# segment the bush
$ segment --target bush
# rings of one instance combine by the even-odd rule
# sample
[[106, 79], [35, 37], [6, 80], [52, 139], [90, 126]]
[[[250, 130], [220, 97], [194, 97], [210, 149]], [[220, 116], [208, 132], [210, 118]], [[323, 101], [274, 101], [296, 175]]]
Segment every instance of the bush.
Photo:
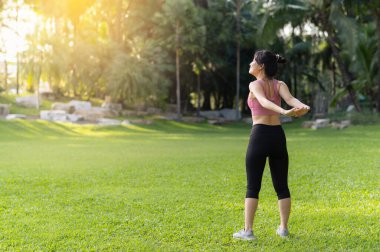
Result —
[[357, 125], [380, 124], [380, 115], [379, 113], [361, 112], [363, 113], [353, 112], [348, 114], [347, 115], [347, 119], [351, 120], [352, 124]]

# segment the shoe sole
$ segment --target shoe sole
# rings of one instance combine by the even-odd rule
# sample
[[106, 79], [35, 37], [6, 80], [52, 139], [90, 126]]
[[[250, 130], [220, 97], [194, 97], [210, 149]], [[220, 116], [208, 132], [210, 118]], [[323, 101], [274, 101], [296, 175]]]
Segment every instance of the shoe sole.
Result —
[[254, 238], [247, 238], [233, 237], [234, 239], [241, 240], [249, 241], [252, 240], [256, 240], [255, 236]]
[[286, 238], [290, 235], [289, 234], [285, 235], [280, 235], [280, 234], [276, 232], [276, 234], [282, 238]]

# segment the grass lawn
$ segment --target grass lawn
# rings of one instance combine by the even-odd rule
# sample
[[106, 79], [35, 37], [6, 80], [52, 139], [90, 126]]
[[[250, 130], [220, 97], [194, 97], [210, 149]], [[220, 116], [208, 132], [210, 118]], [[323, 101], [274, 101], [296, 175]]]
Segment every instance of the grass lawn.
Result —
[[284, 126], [287, 137], [290, 160], [289, 180], [293, 206], [289, 226], [291, 234], [289, 238], [281, 239], [274, 234], [279, 222], [276, 195], [272, 186], [268, 166], [265, 171], [259, 205], [254, 228], [258, 240], [249, 242], [233, 240], [231, 235], [244, 227], [245, 166], [244, 159], [251, 126], [244, 124], [233, 124], [225, 126], [213, 126], [205, 124], [186, 124], [158, 120], [153, 125], [141, 126], [100, 127], [50, 123], [41, 121], [0, 121], [1, 156], [0, 161], [0, 250], [23, 251], [190, 251], [371, 251], [380, 250], [379, 230], [380, 226], [380, 125], [370, 126], [353, 126], [341, 131], [326, 129], [315, 131], [301, 128], [298, 122]]

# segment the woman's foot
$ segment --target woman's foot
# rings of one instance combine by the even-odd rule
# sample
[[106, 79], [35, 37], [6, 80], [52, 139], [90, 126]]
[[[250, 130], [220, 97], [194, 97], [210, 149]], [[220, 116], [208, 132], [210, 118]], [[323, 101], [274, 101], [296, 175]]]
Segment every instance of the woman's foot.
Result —
[[279, 227], [276, 232], [280, 237], [287, 237], [289, 234], [289, 232], [287, 228], [283, 228]]
[[242, 230], [238, 232], [233, 234], [233, 238], [237, 239], [246, 240], [252, 240], [256, 239], [256, 238], [253, 233], [253, 231], [248, 231]]

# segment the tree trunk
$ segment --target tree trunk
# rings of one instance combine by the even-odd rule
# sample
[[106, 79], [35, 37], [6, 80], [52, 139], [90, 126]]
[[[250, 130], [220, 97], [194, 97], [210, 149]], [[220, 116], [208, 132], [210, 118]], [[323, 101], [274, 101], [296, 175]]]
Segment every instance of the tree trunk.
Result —
[[8, 90], [8, 64], [6, 58], [5, 60], [5, 55], [4, 58], [4, 89], [6, 94]]
[[204, 91], [204, 100], [202, 108], [204, 110], [211, 110], [211, 92], [209, 88], [206, 88]]
[[117, 8], [116, 13], [116, 17], [115, 32], [116, 30], [115, 39], [117, 44], [120, 45], [122, 41], [122, 17], [123, 13], [122, 4], [122, 0], [117, 0], [116, 4]]
[[181, 106], [180, 89], [180, 68], [179, 70], [180, 64], [180, 59], [179, 52], [180, 54], [179, 43], [179, 21], [177, 21], [176, 28], [176, 87], [177, 105], [177, 117], [180, 118], [181, 116]]
[[197, 76], [197, 115], [199, 118], [200, 114], [200, 101], [201, 99], [200, 94], [201, 78], [201, 72], [199, 72]]
[[339, 50], [336, 45], [336, 38], [331, 34], [329, 34], [327, 39], [329, 44], [332, 49], [332, 53], [337, 63], [339, 68], [342, 75], [343, 82], [345, 86], [349, 93], [350, 98], [354, 105], [357, 112], [361, 112], [361, 108], [356, 99], [356, 95], [351, 83], [352, 79], [351, 74], [349, 73], [347, 65], [344, 63], [340, 55]]
[[334, 57], [338, 65], [338, 67], [342, 75], [343, 82], [345, 87], [349, 93], [350, 98], [355, 107], [355, 108], [357, 112], [361, 112], [361, 109], [359, 104], [356, 99], [355, 91], [352, 86], [351, 82], [353, 78], [352, 77], [350, 71], [349, 73], [348, 67], [344, 62], [340, 55], [340, 51], [338, 47], [337, 46], [339, 43], [333, 28], [329, 22], [328, 17], [327, 17], [325, 12], [322, 12], [320, 17], [321, 17], [322, 26], [325, 31], [326, 31], [328, 35], [327, 37], [327, 41], [332, 50], [333, 57]]
[[377, 77], [378, 77], [377, 83], [378, 81], [378, 86], [377, 103], [377, 112], [380, 113], [380, 10], [377, 10], [375, 13], [377, 28], [378, 47], [377, 54], [377, 59], [378, 73]]
[[292, 92], [294, 96], [294, 97], [298, 97], [297, 94], [297, 64], [296, 62], [293, 66], [293, 88]]
[[241, 0], [237, 0], [236, 3], [236, 9], [237, 15], [236, 13], [237, 31], [237, 41], [236, 55], [237, 59], [236, 66], [236, 99], [235, 103], [236, 113], [236, 120], [239, 120], [240, 118], [239, 104], [240, 78], [240, 38], [241, 34], [240, 23], [240, 16]]
[[[17, 50], [16, 57], [16, 62], [17, 60], [16, 65], [16, 93], [18, 96], [19, 92], [19, 53]], [[19, 12], [19, 6], [17, 3], [16, 8], [16, 23], [18, 22]]]

